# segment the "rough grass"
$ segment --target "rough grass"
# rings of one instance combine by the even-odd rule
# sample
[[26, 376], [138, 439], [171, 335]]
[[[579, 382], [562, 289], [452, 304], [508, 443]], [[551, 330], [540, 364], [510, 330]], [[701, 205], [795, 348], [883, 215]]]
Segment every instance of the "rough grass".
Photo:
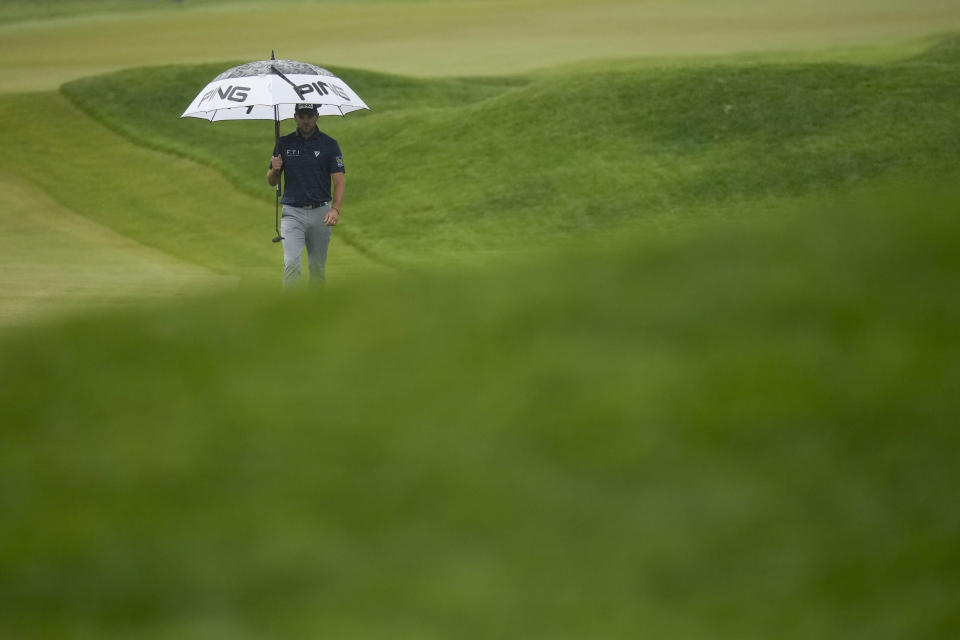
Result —
[[[495, 79], [419, 80], [345, 69], [337, 70], [373, 107], [373, 111], [323, 121], [320, 126], [339, 139], [348, 163], [349, 199], [344, 232], [356, 244], [387, 260], [406, 262], [515, 249], [590, 232], [612, 232], [630, 225], [673, 225], [769, 208], [770, 203], [850, 188], [902, 172], [942, 172], [960, 161], [957, 64], [954, 45], [943, 44], [919, 59], [880, 65], [800, 64], [703, 65], [682, 69], [649, 69], [627, 64]], [[196, 159], [217, 168], [242, 190], [267, 196], [259, 186], [272, 142], [272, 123], [209, 123], [176, 119], [186, 104], [224, 64], [199, 67], [164, 67], [130, 71], [69, 83], [62, 91], [81, 108], [133, 140]]]
[[80, 319], [56, 327], [27, 329], [0, 344], [0, 508], [0, 635], [6, 637], [195, 638], [352, 637], [753, 638], [854, 638], [953, 638], [960, 627], [960, 519], [950, 487], [957, 486], [957, 405], [960, 254], [956, 191], [921, 186], [773, 219], [605, 243], [532, 264], [455, 276], [406, 277], [368, 287], [330, 290], [322, 297], [237, 295]]

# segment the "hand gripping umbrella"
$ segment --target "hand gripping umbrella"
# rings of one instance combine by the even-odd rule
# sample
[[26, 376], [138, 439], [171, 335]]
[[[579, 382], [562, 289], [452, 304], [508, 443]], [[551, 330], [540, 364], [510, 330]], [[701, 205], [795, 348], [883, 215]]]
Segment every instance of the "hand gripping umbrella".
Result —
[[[181, 116], [206, 119], [212, 122], [243, 119], [275, 120], [275, 142], [279, 137], [280, 120], [293, 117], [296, 103], [313, 103], [321, 115], [344, 115], [352, 111], [369, 108], [359, 96], [344, 82], [326, 69], [307, 63], [290, 60], [277, 60], [271, 52], [271, 59], [247, 63], [227, 70], [216, 77], [200, 92]], [[273, 242], [282, 240], [279, 230], [279, 205], [281, 186], [279, 179], [276, 190], [275, 225], [277, 234]]]

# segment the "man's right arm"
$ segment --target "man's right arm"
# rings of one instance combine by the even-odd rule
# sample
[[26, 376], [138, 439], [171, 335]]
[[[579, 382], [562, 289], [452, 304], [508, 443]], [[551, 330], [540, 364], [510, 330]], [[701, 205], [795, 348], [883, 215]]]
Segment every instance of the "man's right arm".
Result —
[[271, 157], [271, 166], [266, 175], [267, 182], [271, 186], [276, 186], [279, 181], [283, 163], [280, 155]]

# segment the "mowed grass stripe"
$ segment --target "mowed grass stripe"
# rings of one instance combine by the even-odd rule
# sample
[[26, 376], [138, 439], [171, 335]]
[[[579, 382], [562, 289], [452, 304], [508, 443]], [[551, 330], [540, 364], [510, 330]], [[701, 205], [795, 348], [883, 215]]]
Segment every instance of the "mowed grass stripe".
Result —
[[0, 257], [0, 328], [25, 323], [94, 305], [119, 305], [174, 295], [203, 288], [235, 287], [238, 278], [218, 275], [206, 268], [175, 259], [160, 251], [145, 246], [74, 213], [55, 202], [40, 190], [7, 174], [0, 177]]
[[[255, 242], [253, 231], [262, 225], [270, 232], [273, 211], [267, 211], [249, 196], [235, 194], [228, 184], [214, 172], [183, 159], [134, 146], [81, 113], [56, 93], [7, 96], [0, 100], [0, 124], [9, 146], [22, 152], [0, 159], [0, 166], [40, 187], [58, 202], [122, 234], [177, 257], [215, 269], [224, 270], [254, 264], [253, 259], [267, 255]], [[233, 224], [224, 226], [220, 212], [228, 212]]]

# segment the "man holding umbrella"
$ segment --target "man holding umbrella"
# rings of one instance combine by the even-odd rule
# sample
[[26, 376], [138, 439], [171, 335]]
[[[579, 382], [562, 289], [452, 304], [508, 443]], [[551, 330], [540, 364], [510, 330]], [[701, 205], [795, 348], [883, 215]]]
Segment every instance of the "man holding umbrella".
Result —
[[[370, 109], [365, 102], [341, 79], [327, 69], [302, 61], [277, 59], [272, 53], [270, 59], [250, 62], [228, 69], [217, 76], [200, 91], [181, 116], [200, 118], [215, 122], [223, 120], [273, 120], [276, 145], [267, 175], [267, 182], [277, 190], [274, 212], [276, 236], [272, 242], [283, 242], [284, 258], [284, 286], [288, 287], [299, 282], [303, 249], [307, 249], [311, 278], [315, 285], [324, 282], [326, 256], [332, 227], [338, 223], [345, 190], [345, 170], [338, 142], [316, 129], [317, 116], [343, 116], [354, 111]], [[297, 131], [281, 138], [279, 132], [281, 120], [292, 117], [297, 121]], [[280, 173], [284, 173], [283, 230], [280, 229]]]
[[307, 251], [311, 284], [321, 284], [325, 278], [325, 264], [332, 228], [338, 223], [345, 190], [345, 168], [338, 142], [317, 129], [318, 111], [315, 104], [296, 104], [294, 115], [297, 126], [296, 131], [277, 140], [266, 178], [269, 185], [276, 187], [282, 172], [285, 176], [281, 218], [281, 233], [284, 256], [283, 284], [286, 289], [299, 283], [301, 275], [301, 264], [303, 249]]

